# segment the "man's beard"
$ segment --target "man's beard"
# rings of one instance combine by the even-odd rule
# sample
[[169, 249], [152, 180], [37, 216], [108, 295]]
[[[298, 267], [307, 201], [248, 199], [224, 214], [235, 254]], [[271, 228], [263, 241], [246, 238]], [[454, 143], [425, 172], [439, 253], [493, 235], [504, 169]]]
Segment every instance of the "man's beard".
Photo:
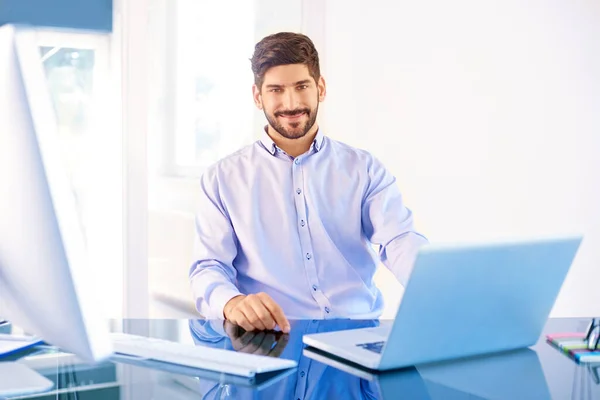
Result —
[[[273, 116], [267, 114], [266, 110], [263, 110], [266, 118], [271, 127], [282, 136], [288, 139], [298, 139], [304, 137], [314, 125], [316, 121], [318, 110], [318, 102], [316, 107], [313, 111], [307, 108], [303, 108], [292, 110], [276, 112]], [[300, 121], [288, 124], [292, 129], [287, 128], [285, 127], [277, 121], [277, 117], [281, 115], [295, 115], [300, 113], [304, 113], [307, 115], [308, 119], [302, 127], [303, 122]]]

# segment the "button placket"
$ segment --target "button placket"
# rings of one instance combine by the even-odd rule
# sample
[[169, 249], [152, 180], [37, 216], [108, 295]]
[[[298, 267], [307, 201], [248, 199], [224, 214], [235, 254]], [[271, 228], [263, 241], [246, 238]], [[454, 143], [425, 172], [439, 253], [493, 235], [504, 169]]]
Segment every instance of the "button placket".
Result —
[[[311, 236], [307, 219], [306, 188], [304, 184], [305, 163], [297, 157], [292, 166], [292, 179], [295, 190], [294, 201], [298, 220], [300, 225], [299, 229], [300, 245], [303, 253], [304, 265], [311, 290], [312, 295], [321, 310], [330, 306], [329, 301], [320, 289]], [[296, 160], [300, 160], [297, 164]]]

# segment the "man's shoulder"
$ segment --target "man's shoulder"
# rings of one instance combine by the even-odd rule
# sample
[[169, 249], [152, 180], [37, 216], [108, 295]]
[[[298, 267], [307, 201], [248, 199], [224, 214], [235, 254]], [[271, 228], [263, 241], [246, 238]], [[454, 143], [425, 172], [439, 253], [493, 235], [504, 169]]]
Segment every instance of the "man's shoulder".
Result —
[[226, 173], [233, 170], [238, 170], [241, 168], [246, 168], [247, 165], [252, 162], [252, 158], [256, 156], [256, 150], [257, 142], [247, 145], [232, 153], [220, 159], [205, 169], [204, 175], [213, 176], [222, 173]]
[[341, 141], [334, 139], [330, 137], [327, 137], [329, 143], [331, 147], [332, 152], [340, 156], [347, 157], [355, 160], [359, 162], [363, 162], [370, 165], [371, 164], [378, 161], [376, 157], [370, 152], [364, 149], [350, 145]]

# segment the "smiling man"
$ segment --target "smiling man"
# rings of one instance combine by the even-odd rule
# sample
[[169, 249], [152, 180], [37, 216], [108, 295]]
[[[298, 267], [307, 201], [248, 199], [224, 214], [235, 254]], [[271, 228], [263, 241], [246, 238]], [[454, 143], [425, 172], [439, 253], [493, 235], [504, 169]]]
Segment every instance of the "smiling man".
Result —
[[[417, 249], [428, 241], [415, 231], [411, 212], [404, 204], [394, 178], [376, 158], [366, 151], [354, 148], [325, 136], [317, 124], [318, 106], [326, 97], [326, 83], [320, 72], [318, 54], [311, 40], [303, 34], [281, 32], [264, 38], [257, 44], [251, 61], [255, 80], [253, 91], [255, 105], [263, 111], [268, 122], [261, 139], [218, 162], [205, 172], [200, 181], [200, 202], [196, 219], [197, 245], [196, 259], [189, 272], [198, 311], [208, 318], [224, 318], [248, 330], [272, 329], [278, 326], [284, 331], [290, 330], [288, 318], [375, 318], [382, 313], [383, 298], [372, 279], [380, 260], [404, 285], [409, 277]], [[372, 244], [379, 247], [378, 255], [372, 248]]]

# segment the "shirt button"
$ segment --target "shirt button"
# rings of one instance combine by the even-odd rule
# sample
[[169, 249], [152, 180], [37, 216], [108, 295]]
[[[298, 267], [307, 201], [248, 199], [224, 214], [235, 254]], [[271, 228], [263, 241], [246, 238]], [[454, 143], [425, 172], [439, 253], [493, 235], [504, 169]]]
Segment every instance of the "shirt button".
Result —
[[305, 221], [303, 220], [301, 220], [300, 223], [303, 228], [305, 225]]
[[294, 163], [297, 165], [301, 164], [300, 163], [300, 159], [296, 158], [298, 159], [295, 159]]
[[312, 257], [313, 256], [309, 253], [307, 253], [306, 256], [307, 260], [310, 260]]
[[297, 187], [296, 192], [298, 195], [301, 193], [301, 189], [299, 188], [298, 189]]
[[303, 377], [305, 376], [305, 372], [303, 371], [301, 371], [300, 376]]
[[318, 285], [313, 285], [312, 288], [315, 292], [316, 291], [318, 287], [316, 286]]
[[326, 313], [330, 313], [330, 309], [327, 307], [325, 307], [325, 311]]

